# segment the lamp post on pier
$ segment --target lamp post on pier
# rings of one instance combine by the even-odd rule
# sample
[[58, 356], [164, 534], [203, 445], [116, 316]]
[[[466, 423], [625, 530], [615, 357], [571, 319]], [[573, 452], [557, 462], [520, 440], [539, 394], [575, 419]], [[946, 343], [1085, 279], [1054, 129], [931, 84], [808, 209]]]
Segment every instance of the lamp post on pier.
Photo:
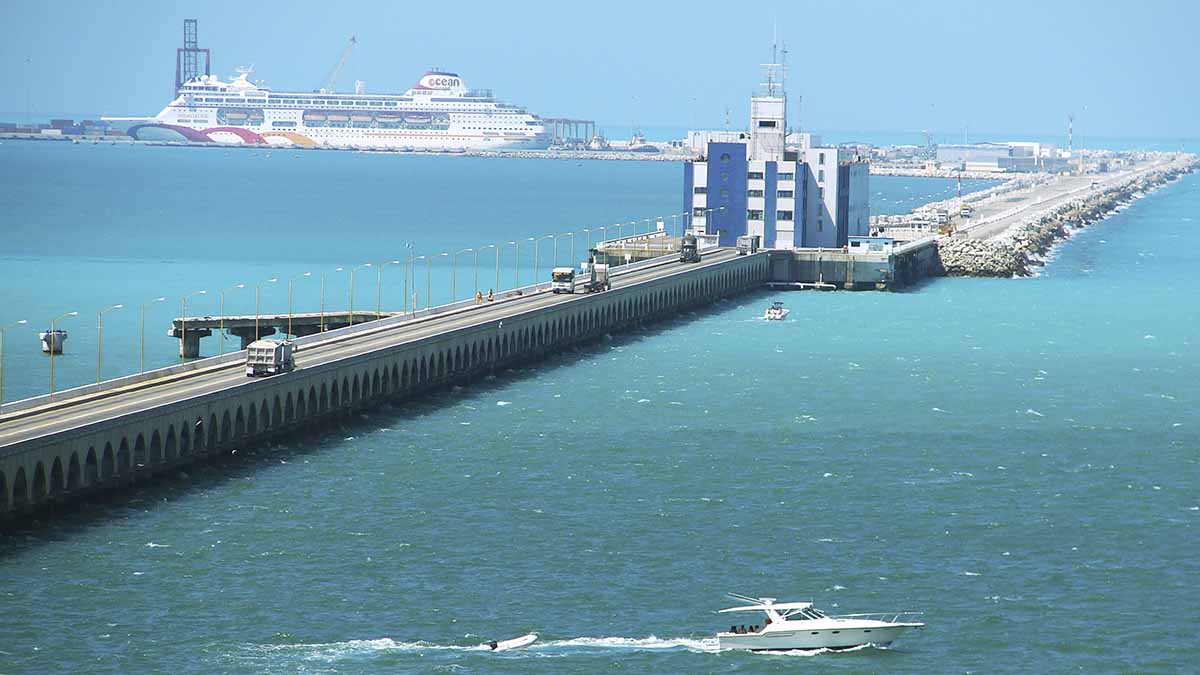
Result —
[[123, 304], [117, 304], [101, 310], [97, 314], [98, 320], [97, 343], [97, 383], [102, 382], [102, 358], [103, 314], [115, 310], [123, 309]]
[[55, 354], [57, 350], [55, 348], [56, 324], [58, 320], [68, 317], [78, 316], [78, 311], [71, 311], [60, 315], [51, 320], [50, 343], [49, 396], [52, 401], [55, 385]]
[[167, 299], [164, 297], [157, 297], [141, 303], [140, 310], [140, 337], [139, 360], [139, 372], [144, 372], [145, 368], [144, 363], [145, 325], [145, 306], [151, 302], [163, 302]]
[[348, 301], [349, 307], [349, 325], [354, 326], [354, 311], [353, 309], [354, 295], [355, 273], [362, 269], [372, 267], [373, 263], [367, 262], [351, 269], [349, 273], [350, 278], [349, 285], [349, 297]]
[[[476, 258], [479, 252], [490, 248], [495, 250], [495, 284], [492, 290], [495, 294], [499, 292], [499, 273], [500, 251], [500, 247], [495, 244], [491, 244], [480, 247], [476, 254]], [[477, 278], [475, 283], [478, 291], [478, 283]]]
[[[325, 332], [325, 304], [326, 272], [322, 272], [320, 277], [321, 281], [320, 296], [319, 332]], [[344, 271], [343, 266], [335, 267], [333, 271], [338, 272]]]
[[381, 302], [382, 280], [383, 269], [389, 265], [401, 264], [400, 260], [396, 259], [379, 263], [377, 266], [377, 298], [376, 319], [381, 318]]
[[4, 337], [7, 330], [20, 325], [27, 325], [27, 320], [22, 319], [2, 327], [0, 327], [0, 405], [3, 405], [3, 366], [4, 344]]
[[[186, 330], [187, 308], [187, 302], [189, 298], [198, 295], [204, 295], [208, 292], [205, 290], [199, 290], [191, 293], [187, 294], [181, 298], [181, 323], [180, 364], [186, 363], [185, 355], [186, 349]], [[144, 341], [144, 324], [143, 326], [143, 343]], [[197, 355], [200, 353], [197, 349]]]
[[472, 252], [476, 252], [475, 260], [477, 264], [477, 253], [474, 248], [467, 248], [454, 252], [451, 254], [452, 270], [452, 281], [451, 285], [452, 289], [451, 296], [451, 303], [455, 303], [457, 299], [456, 290], [456, 280], [457, 276], [456, 271], [456, 260], [458, 256], [463, 253]]
[[270, 283], [274, 283], [278, 281], [278, 278], [274, 277], [255, 285], [255, 341], [258, 341], [260, 337], [260, 331], [259, 327], [260, 319], [260, 294], [261, 286]]
[[219, 292], [220, 302], [219, 334], [220, 354], [223, 355], [224, 351], [224, 346], [226, 337], [224, 329], [225, 308], [225, 304], [224, 300], [226, 292], [237, 289], [241, 289], [245, 287], [245, 283], [239, 283], [227, 288], [223, 289]]
[[519, 263], [519, 240], [514, 241], [510, 241], [507, 243], [515, 246], [515, 259], [514, 282], [514, 290], [520, 288], [519, 277], [520, 266]]
[[289, 339], [294, 336], [292, 329], [293, 307], [294, 284], [298, 279], [311, 276], [311, 272], [306, 271], [300, 274], [290, 277], [288, 281], [288, 326], [287, 335]]
[[[560, 237], [570, 237], [571, 243], [570, 261], [574, 260], [574, 232], [566, 232], [554, 236], [554, 245], [553, 249], [554, 263], [552, 266], [557, 266], [557, 244]], [[574, 263], [571, 261], [571, 266], [574, 267]]]
[[532, 237], [528, 239], [534, 242], [535, 247], [534, 256], [534, 262], [533, 271], [535, 292], [539, 281], [539, 268], [538, 261], [540, 246], [540, 241], [547, 239], [554, 239], [556, 235], [545, 235], [541, 237]]

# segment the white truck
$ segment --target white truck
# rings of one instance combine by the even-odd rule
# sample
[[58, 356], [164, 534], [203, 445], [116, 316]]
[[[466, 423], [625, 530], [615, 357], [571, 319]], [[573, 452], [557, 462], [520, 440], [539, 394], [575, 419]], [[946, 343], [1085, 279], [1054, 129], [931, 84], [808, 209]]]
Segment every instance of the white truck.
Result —
[[584, 262], [579, 271], [569, 267], [555, 267], [552, 271], [551, 290], [555, 293], [574, 293], [577, 286], [582, 287], [585, 293], [610, 290], [611, 286], [609, 275], [609, 264], [595, 263], [595, 251], [591, 251], [588, 261]]
[[759, 235], [742, 235], [737, 238], [736, 243], [737, 255], [744, 255], [757, 253], [759, 246]]
[[246, 369], [246, 375], [250, 377], [258, 377], [276, 375], [294, 370], [293, 343], [289, 341], [264, 340], [253, 341], [247, 348]]

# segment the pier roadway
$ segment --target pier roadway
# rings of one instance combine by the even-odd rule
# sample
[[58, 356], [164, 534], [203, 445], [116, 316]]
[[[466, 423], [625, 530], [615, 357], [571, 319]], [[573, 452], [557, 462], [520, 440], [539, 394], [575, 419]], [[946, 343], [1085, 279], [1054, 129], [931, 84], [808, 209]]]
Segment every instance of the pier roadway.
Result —
[[323, 334], [328, 337], [305, 345], [296, 352], [296, 372], [268, 378], [249, 378], [238, 361], [166, 376], [114, 391], [63, 400], [9, 414], [0, 421], [0, 518], [13, 518], [57, 502], [71, 501], [90, 493], [122, 487], [207, 456], [223, 454], [270, 436], [293, 430], [386, 398], [406, 398], [425, 390], [484, 373], [509, 363], [536, 358], [569, 345], [764, 285], [770, 272], [767, 254], [740, 256], [725, 249], [707, 252], [700, 263], [684, 264], [669, 259], [613, 276], [611, 291], [588, 294], [531, 294], [416, 320], [384, 319], [375, 330], [368, 324]]
[[970, 219], [957, 219], [957, 233], [977, 239], [989, 239], [1000, 235], [1014, 225], [1036, 219], [1076, 199], [1082, 199], [1092, 193], [1115, 187], [1143, 174], [1168, 167], [1173, 160], [1161, 158], [1105, 174], [1091, 174], [1057, 177], [1047, 184], [1036, 186], [1022, 191], [1016, 196], [980, 204]]

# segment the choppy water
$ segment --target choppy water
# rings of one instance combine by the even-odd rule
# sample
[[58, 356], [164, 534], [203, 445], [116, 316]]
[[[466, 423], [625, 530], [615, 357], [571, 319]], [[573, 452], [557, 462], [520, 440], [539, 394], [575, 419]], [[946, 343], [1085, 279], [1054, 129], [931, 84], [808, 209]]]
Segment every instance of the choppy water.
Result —
[[[1021, 280], [939, 279], [904, 293], [759, 293], [416, 402], [371, 412], [317, 434], [250, 451], [225, 468], [198, 468], [176, 483], [47, 527], [9, 535], [0, 546], [0, 672], [546, 672], [774, 672], [794, 670], [928, 672], [1189, 671], [1200, 657], [1189, 619], [1195, 609], [1197, 482], [1200, 320], [1189, 277], [1200, 256], [1187, 240], [1200, 216], [1200, 180], [1192, 176], [1147, 198], [1067, 242], [1041, 277]], [[722, 594], [730, 591], [816, 601], [832, 611], [924, 610], [928, 629], [885, 650], [764, 655], [716, 651], [709, 636], [728, 625]], [[667, 210], [676, 200], [676, 171], [599, 163], [579, 168]], [[534, 649], [498, 655], [470, 649], [484, 640], [532, 632], [543, 638]], [[543, 165], [493, 163], [500, 182], [553, 180]], [[766, 324], [755, 317], [775, 298], [792, 308], [790, 321]], [[5, 316], [13, 288], [29, 288], [5, 261]], [[172, 266], [145, 260], [147, 284], [164, 281]], [[213, 261], [208, 269], [231, 270], [237, 262]]]

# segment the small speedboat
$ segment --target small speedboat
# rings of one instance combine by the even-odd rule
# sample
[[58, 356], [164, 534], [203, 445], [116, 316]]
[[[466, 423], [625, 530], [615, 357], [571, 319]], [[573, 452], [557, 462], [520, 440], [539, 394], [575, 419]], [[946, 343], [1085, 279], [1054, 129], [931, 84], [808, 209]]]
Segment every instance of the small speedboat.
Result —
[[791, 311], [784, 307], [782, 301], [775, 301], [772, 306], [765, 310], [763, 317], [764, 320], [783, 320]]
[[832, 649], [847, 649], [866, 645], [887, 646], [909, 629], [924, 628], [924, 623], [905, 620], [920, 615], [920, 612], [896, 612], [829, 616], [805, 602], [776, 603], [775, 598], [756, 598], [730, 593], [730, 597], [749, 604], [720, 610], [721, 613], [742, 612], [764, 612], [766, 617], [762, 625], [733, 625], [728, 632], [717, 633], [719, 649], [740, 649], [762, 651]]
[[533, 633], [507, 640], [494, 640], [480, 645], [480, 648], [486, 649], [492, 651], [504, 651], [526, 647], [536, 641], [538, 636]]

